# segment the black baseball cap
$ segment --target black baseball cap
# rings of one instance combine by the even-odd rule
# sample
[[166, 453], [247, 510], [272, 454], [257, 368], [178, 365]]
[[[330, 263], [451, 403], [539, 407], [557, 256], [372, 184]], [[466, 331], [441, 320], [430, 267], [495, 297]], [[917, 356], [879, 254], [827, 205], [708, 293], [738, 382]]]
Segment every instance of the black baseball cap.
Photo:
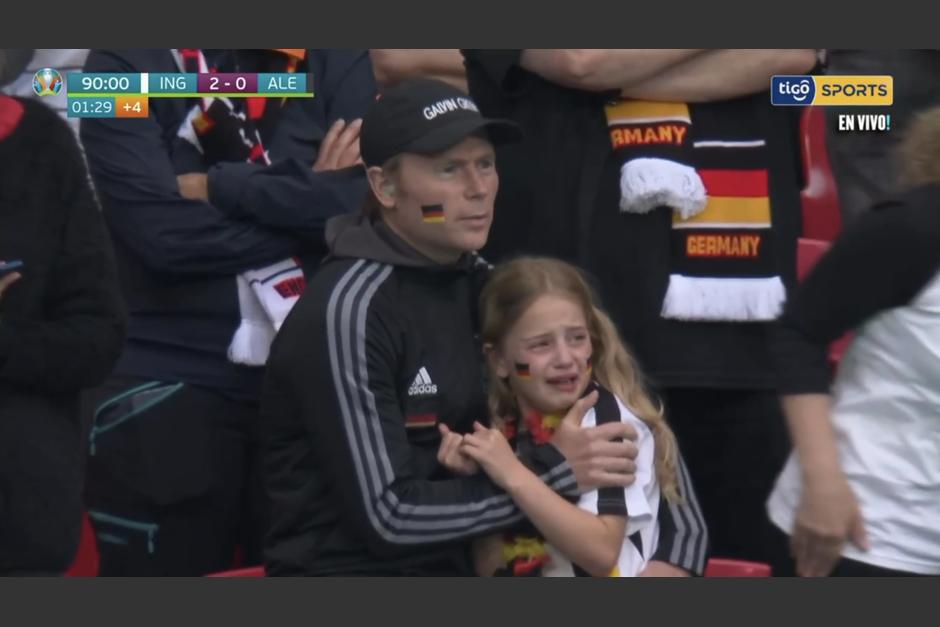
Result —
[[445, 151], [476, 132], [485, 131], [495, 145], [522, 139], [522, 132], [519, 126], [508, 120], [484, 118], [473, 101], [462, 91], [442, 81], [433, 79], [419, 78], [404, 81], [386, 91], [372, 104], [364, 115], [360, 138], [360, 150], [363, 161], [367, 167], [381, 165], [394, 156], [405, 152], [431, 156]]

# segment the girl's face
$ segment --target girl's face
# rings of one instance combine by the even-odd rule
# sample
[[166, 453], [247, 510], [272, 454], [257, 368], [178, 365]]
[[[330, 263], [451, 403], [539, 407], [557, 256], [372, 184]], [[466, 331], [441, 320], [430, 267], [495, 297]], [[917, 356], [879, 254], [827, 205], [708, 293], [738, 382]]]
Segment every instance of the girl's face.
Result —
[[508, 377], [509, 384], [523, 411], [536, 410], [546, 414], [565, 413], [580, 397], [590, 381], [591, 373], [590, 359], [593, 349], [585, 315], [580, 305], [567, 298], [557, 295], [546, 295], [538, 298], [515, 323], [492, 355], [497, 375], [502, 378]]

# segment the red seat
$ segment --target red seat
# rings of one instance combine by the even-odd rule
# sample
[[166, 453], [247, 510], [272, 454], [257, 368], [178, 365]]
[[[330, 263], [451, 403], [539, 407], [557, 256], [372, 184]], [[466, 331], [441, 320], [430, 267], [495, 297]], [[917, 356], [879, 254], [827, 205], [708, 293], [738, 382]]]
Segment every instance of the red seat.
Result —
[[831, 245], [831, 242], [822, 240], [805, 238], [798, 239], [797, 260], [797, 277], [799, 281], [803, 281], [812, 269], [825, 254]]
[[66, 572], [66, 576], [75, 577], [94, 577], [98, 575], [99, 567], [99, 557], [96, 540], [95, 533], [87, 513], [83, 512], [82, 517], [82, 526], [80, 544], [76, 557], [70, 569]]
[[231, 577], [244, 578], [265, 577], [264, 566], [257, 566], [224, 571], [207, 575], [209, 577], [222, 577], [229, 578]]
[[828, 241], [834, 240], [841, 229], [841, 215], [836, 183], [831, 168], [826, 145], [826, 120], [824, 107], [805, 107], [802, 115], [800, 127], [802, 160], [806, 187], [801, 191], [803, 227], [802, 237]]
[[771, 577], [771, 568], [768, 564], [756, 562], [719, 558], [710, 558], [706, 566], [704, 576], [712, 578], [729, 577]]

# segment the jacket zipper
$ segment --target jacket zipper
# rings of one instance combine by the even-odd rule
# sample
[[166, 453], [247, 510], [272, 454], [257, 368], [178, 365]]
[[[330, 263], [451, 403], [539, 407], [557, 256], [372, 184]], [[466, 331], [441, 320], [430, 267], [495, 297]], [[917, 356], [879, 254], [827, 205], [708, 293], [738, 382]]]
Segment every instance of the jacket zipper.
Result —
[[91, 519], [101, 523], [110, 524], [128, 529], [147, 533], [147, 545], [149, 554], [153, 554], [155, 549], [155, 535], [159, 529], [159, 525], [155, 523], [146, 523], [135, 521], [98, 511], [93, 511], [89, 510], [88, 514]]
[[89, 454], [93, 456], [96, 454], [96, 437], [116, 427], [137, 415], [146, 411], [158, 403], [163, 401], [183, 387], [184, 383], [178, 383], [169, 387], [166, 392], [153, 399], [131, 412], [103, 426], [99, 426], [98, 419], [101, 413], [106, 409], [133, 395], [150, 390], [164, 384], [159, 381], [152, 381], [133, 388], [105, 401], [95, 410], [91, 431], [89, 435]]

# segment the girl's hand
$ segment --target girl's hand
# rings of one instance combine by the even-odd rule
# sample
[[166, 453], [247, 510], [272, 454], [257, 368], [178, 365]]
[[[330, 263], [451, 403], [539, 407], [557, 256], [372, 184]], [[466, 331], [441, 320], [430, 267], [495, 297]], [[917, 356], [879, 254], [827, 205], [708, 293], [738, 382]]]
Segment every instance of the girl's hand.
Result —
[[439, 463], [452, 472], [459, 475], [468, 476], [478, 473], [480, 469], [477, 463], [460, 451], [460, 446], [465, 436], [453, 432], [442, 422], [439, 426], [439, 431], [442, 437], [441, 442], [437, 456]]
[[518, 459], [502, 432], [497, 429], [488, 429], [475, 421], [474, 426], [474, 433], [465, 435], [460, 446], [460, 451], [478, 463], [494, 483], [507, 490], [514, 479], [518, 477], [520, 472], [529, 472]]

